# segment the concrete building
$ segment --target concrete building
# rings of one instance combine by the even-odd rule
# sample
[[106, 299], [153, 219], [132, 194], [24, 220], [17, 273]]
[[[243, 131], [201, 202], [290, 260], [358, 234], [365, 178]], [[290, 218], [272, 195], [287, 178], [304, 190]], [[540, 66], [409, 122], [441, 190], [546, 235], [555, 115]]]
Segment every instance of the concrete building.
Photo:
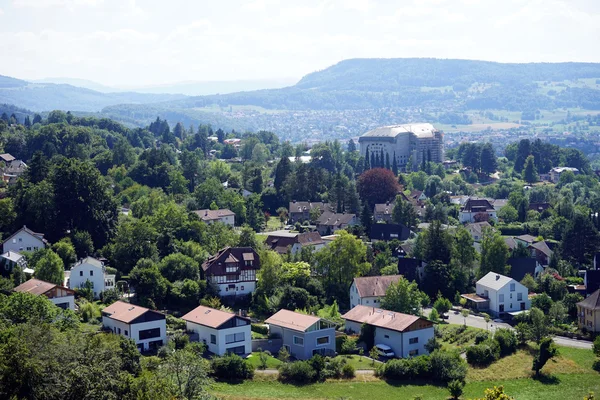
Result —
[[325, 356], [330, 356], [335, 354], [335, 325], [316, 316], [303, 314], [283, 309], [264, 321], [269, 325], [269, 334], [282, 339], [283, 345], [288, 351], [291, 356], [300, 360], [306, 360], [317, 354]]
[[352, 308], [358, 305], [375, 306], [379, 306], [380, 304], [381, 298], [385, 296], [387, 290], [391, 283], [397, 283], [402, 277], [402, 275], [388, 275], [384, 276], [375, 276], [354, 278], [353, 282], [350, 288], [350, 307]]
[[422, 164], [423, 159], [440, 163], [444, 161], [443, 133], [428, 123], [421, 123], [419, 124], [411, 124], [387, 126], [376, 128], [366, 133], [359, 138], [359, 142], [361, 155], [369, 157], [369, 161], [371, 161], [371, 155], [385, 158], [388, 157], [391, 165], [395, 156], [397, 164], [400, 168], [404, 168], [411, 159], [413, 170]]
[[203, 306], [199, 306], [181, 318], [186, 321], [186, 327], [187, 331], [197, 333], [199, 341], [205, 343], [211, 353], [221, 356], [226, 353], [234, 353], [240, 355], [250, 354], [252, 352], [251, 331], [251, 326], [250, 319], [228, 312]]
[[104, 291], [115, 287], [115, 274], [106, 274], [106, 268], [101, 261], [93, 257], [87, 257], [79, 261], [72, 267], [70, 271], [65, 271], [65, 275], [66, 285], [71, 289], [81, 288], [84, 287], [87, 281], [91, 282], [94, 298], [99, 298]]
[[44, 234], [34, 232], [25, 226], [24, 226], [7, 238], [3, 243], [3, 253], [10, 251], [22, 252], [23, 251], [33, 251], [44, 248], [49, 244], [45, 238], [44, 240]]
[[27, 293], [43, 296], [49, 299], [52, 303], [61, 308], [75, 310], [74, 291], [62, 286], [52, 283], [36, 279], [31, 279], [12, 289], [16, 292]]
[[459, 212], [459, 221], [462, 223], [470, 223], [491, 220], [497, 221], [497, 217], [496, 210], [492, 204], [486, 199], [479, 199], [469, 198]]
[[121, 301], [118, 301], [102, 310], [102, 322], [104, 328], [120, 335], [133, 339], [140, 351], [154, 351], [166, 344], [167, 340], [166, 329], [166, 316], [162, 313]]
[[579, 328], [583, 328], [593, 332], [600, 332], [600, 289], [598, 289], [583, 301], [577, 303], [578, 321]]
[[487, 311], [494, 316], [502, 317], [507, 313], [511, 314], [530, 309], [531, 305], [528, 295], [528, 289], [519, 282], [512, 278], [498, 274], [494, 272], [490, 272], [476, 282], [476, 293], [472, 294], [463, 294], [462, 296], [472, 303], [474, 308], [480, 311]]
[[374, 343], [386, 345], [392, 349], [397, 357], [405, 358], [428, 354], [425, 345], [434, 335], [433, 322], [417, 316], [384, 310], [379, 308], [358, 305], [342, 316], [345, 321], [345, 331], [355, 334], [360, 334], [362, 325], [365, 324], [375, 327], [375, 332]]

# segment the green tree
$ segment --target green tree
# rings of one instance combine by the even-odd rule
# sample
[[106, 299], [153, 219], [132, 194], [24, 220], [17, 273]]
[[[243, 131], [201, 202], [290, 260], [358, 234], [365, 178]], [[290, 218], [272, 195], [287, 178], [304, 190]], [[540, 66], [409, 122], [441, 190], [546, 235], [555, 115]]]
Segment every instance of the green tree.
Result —
[[110, 264], [114, 266], [123, 274], [128, 274], [140, 259], [144, 258], [155, 259], [158, 257], [158, 251], [156, 243], [158, 236], [156, 229], [146, 221], [134, 219], [127, 219], [122, 221], [112, 242], [106, 249], [106, 257], [110, 260]]
[[77, 255], [74, 246], [69, 238], [64, 238], [57, 242], [52, 245], [52, 250], [57, 253], [62, 260], [65, 266], [69, 266], [77, 261]]
[[209, 399], [207, 391], [211, 383], [209, 376], [210, 366], [208, 361], [200, 357], [194, 352], [187, 349], [173, 351], [167, 358], [160, 371], [165, 374], [165, 378], [169, 380], [175, 389], [176, 394], [175, 398], [188, 400], [197, 399]]
[[60, 285], [63, 285], [64, 281], [64, 264], [61, 258], [53, 251], [49, 249], [44, 250], [42, 256], [37, 261], [34, 266], [36, 278], [45, 281]]
[[537, 182], [538, 180], [538, 176], [536, 168], [534, 161], [534, 157], [531, 155], [527, 157], [524, 168], [522, 174], [525, 181], [531, 184]]
[[548, 327], [546, 317], [543, 311], [536, 307], [532, 307], [530, 311], [530, 318], [531, 322], [530, 331], [532, 337], [537, 343], [541, 343], [541, 341], [548, 333]]
[[260, 246], [255, 234], [254, 230], [250, 227], [245, 225], [241, 228], [238, 245], [240, 247], [250, 247], [256, 250], [260, 248]]
[[497, 171], [498, 165], [497, 159], [492, 144], [488, 142], [483, 145], [481, 149], [480, 160], [480, 166], [481, 172], [485, 173], [486, 175], [490, 175]]
[[410, 282], [407, 280], [402, 278], [396, 283], [391, 283], [387, 289], [385, 295], [381, 301], [381, 308], [388, 310], [408, 314], [417, 315], [421, 315], [421, 301], [425, 295], [418, 288], [416, 282]]
[[593, 258], [595, 253], [600, 249], [600, 235], [596, 228], [588, 217], [576, 212], [574, 216], [568, 223], [563, 235], [563, 240], [561, 244], [561, 254], [563, 259], [576, 265], [588, 265]]
[[458, 380], [454, 380], [448, 383], [448, 389], [453, 399], [459, 399], [460, 397], [463, 393], [463, 391], [465, 384], [463, 381]]
[[452, 307], [452, 303], [447, 299], [443, 297], [438, 297], [434, 303], [432, 308], [436, 309], [439, 314], [439, 315], [443, 315], [448, 312], [451, 308]]
[[168, 289], [168, 281], [162, 276], [158, 267], [151, 259], [140, 259], [129, 275], [130, 277], [130, 284], [135, 288], [135, 292], [140, 302], [152, 308], [156, 308], [162, 305]]
[[179, 253], [173, 253], [163, 258], [159, 265], [159, 269], [162, 275], [171, 282], [180, 281], [186, 279], [195, 280], [199, 278], [199, 264], [192, 258]]
[[534, 358], [532, 367], [532, 371], [535, 371], [536, 376], [539, 376], [541, 370], [547, 362], [549, 360], [558, 355], [558, 349], [551, 338], [543, 338], [539, 343], [539, 348]]
[[476, 256], [475, 250], [473, 246], [473, 238], [469, 232], [465, 228], [459, 227], [455, 232], [455, 236], [454, 249], [453, 253], [455, 258], [457, 259], [461, 267], [465, 269], [470, 271], [475, 260]]
[[481, 262], [479, 276], [483, 276], [489, 272], [495, 272], [501, 274], [506, 274], [506, 269], [507, 261], [510, 255], [508, 247], [500, 234], [489, 229], [484, 229], [483, 236], [481, 243]]

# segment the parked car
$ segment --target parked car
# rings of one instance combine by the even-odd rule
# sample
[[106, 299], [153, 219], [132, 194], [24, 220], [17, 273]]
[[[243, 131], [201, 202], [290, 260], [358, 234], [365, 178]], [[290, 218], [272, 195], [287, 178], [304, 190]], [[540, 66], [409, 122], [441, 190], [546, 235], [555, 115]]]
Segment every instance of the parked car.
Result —
[[379, 352], [381, 357], [386, 358], [395, 358], [395, 354], [391, 347], [383, 344], [376, 344], [375, 346]]

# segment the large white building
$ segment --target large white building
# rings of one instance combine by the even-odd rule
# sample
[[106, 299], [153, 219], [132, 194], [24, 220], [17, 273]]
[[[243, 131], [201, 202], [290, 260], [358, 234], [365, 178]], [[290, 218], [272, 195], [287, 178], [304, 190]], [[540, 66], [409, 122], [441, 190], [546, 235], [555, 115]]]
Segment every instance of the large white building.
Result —
[[10, 251], [22, 252], [23, 251], [33, 251], [45, 248], [48, 244], [47, 240], [44, 238], [44, 234], [35, 232], [29, 229], [25, 225], [23, 227], [7, 238], [3, 243], [3, 253]]
[[210, 352], [219, 356], [228, 353], [233, 353], [241, 355], [252, 353], [251, 324], [249, 319], [232, 313], [203, 306], [199, 306], [181, 318], [186, 321], [186, 330], [198, 334], [198, 340], [206, 344]]
[[44, 296], [49, 299], [52, 303], [61, 308], [75, 310], [74, 291], [62, 286], [52, 283], [36, 279], [31, 279], [12, 289], [16, 292], [27, 293], [42, 296]]
[[474, 307], [481, 311], [487, 311], [492, 315], [501, 317], [508, 313], [516, 313], [530, 309], [531, 303], [528, 294], [528, 289], [524, 285], [512, 278], [494, 272], [490, 272], [476, 282], [476, 293], [472, 294], [464, 294], [461, 296], [473, 303]]
[[94, 296], [94, 298], [99, 298], [102, 292], [115, 287], [115, 275], [107, 274], [104, 264], [99, 260], [92, 257], [86, 257], [85, 259], [81, 260], [72, 267], [70, 271], [65, 272], [66, 285], [71, 289], [83, 288], [88, 280], [91, 283]]
[[376, 128], [366, 133], [359, 138], [360, 149], [361, 155], [369, 157], [369, 161], [372, 165], [372, 158], [383, 155], [383, 163], [385, 163], [386, 153], [391, 165], [393, 164], [393, 159], [395, 156], [398, 167], [404, 168], [411, 158], [413, 169], [421, 165], [424, 156], [426, 161], [431, 161], [440, 163], [444, 161], [443, 132], [438, 130], [428, 123], [420, 123], [418, 124], [411, 124], [387, 126]]
[[375, 334], [374, 338], [375, 344], [381, 344], [389, 346], [394, 352], [397, 357], [405, 358], [428, 354], [425, 346], [430, 339], [434, 337], [434, 332], [433, 323], [426, 319], [412, 315], [389, 311], [378, 308], [361, 305], [357, 305], [341, 317], [345, 320], [345, 331], [356, 334], [360, 334], [363, 324], [372, 325], [375, 329]]
[[354, 278], [353, 282], [350, 288], [350, 308], [353, 308], [358, 305], [374, 306], [380, 306], [381, 298], [384, 297], [389, 286], [393, 283], [397, 283], [402, 277], [402, 275], [388, 275], [384, 276], [378, 276], [360, 277]]

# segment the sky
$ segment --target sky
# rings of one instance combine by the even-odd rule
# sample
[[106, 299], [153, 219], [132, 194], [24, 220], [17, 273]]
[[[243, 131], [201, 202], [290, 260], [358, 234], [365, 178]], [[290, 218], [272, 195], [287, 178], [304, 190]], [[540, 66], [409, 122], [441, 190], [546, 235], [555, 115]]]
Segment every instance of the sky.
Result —
[[106, 85], [149, 85], [188, 81], [208, 81], [297, 78], [349, 58], [427, 57], [473, 59], [503, 62], [540, 62], [577, 61], [600, 62], [600, 0], [254, 0], [0, 0], [0, 74], [26, 79], [65, 77], [91, 80]]

